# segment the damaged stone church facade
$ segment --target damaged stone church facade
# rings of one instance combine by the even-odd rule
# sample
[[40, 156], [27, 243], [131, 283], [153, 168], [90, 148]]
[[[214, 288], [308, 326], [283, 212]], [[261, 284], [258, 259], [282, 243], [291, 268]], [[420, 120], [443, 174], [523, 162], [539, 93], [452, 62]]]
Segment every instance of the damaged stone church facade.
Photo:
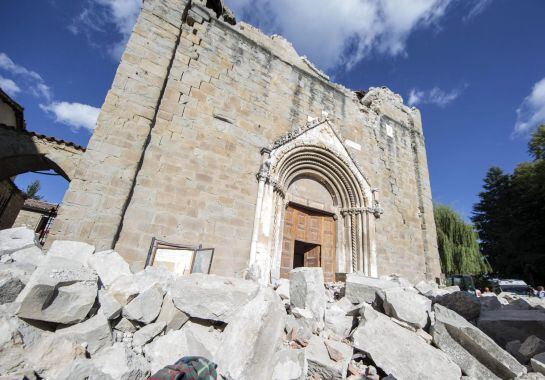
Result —
[[234, 275], [247, 269], [264, 282], [285, 276], [296, 266], [322, 266], [326, 281], [334, 280], [336, 274], [357, 271], [373, 276], [395, 273], [414, 280], [441, 276], [424, 139], [419, 111], [404, 105], [401, 97], [382, 87], [355, 92], [333, 83], [305, 58], [298, 55], [289, 42], [278, 36], [267, 36], [248, 24], [234, 22], [234, 18], [218, 1], [146, 0], [101, 111], [96, 128], [63, 201], [49, 239], [87, 240], [99, 249], [115, 249], [137, 268], [144, 267], [152, 237], [175, 243], [198, 244], [216, 248], [211, 273]]

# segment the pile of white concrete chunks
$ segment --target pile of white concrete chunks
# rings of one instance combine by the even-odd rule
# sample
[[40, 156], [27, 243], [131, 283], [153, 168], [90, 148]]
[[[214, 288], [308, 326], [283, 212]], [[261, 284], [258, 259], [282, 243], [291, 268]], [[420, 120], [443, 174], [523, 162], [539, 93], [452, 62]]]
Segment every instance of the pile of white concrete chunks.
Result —
[[[281, 280], [273, 286], [261, 286], [250, 280], [198, 274], [182, 277], [154, 267], [133, 274], [128, 264], [114, 251], [96, 252], [93, 246], [81, 242], [56, 241], [46, 253], [36, 246], [32, 231], [22, 228], [0, 231], [0, 375], [10, 379], [98, 380], [107, 379], [140, 380], [185, 356], [202, 356], [218, 364], [220, 375], [227, 379], [303, 380], [316, 379], [545, 379], [538, 371], [545, 373], [543, 322], [536, 315], [524, 333], [516, 334], [522, 318], [528, 323], [531, 313], [545, 315], [538, 305], [515, 299], [493, 297], [480, 301], [454, 289], [440, 289], [423, 281], [415, 286], [396, 276], [379, 279], [350, 273], [345, 283], [324, 284], [321, 268], [299, 268], [292, 271], [289, 280]], [[509, 354], [478, 328], [477, 324], [497, 341], [499, 335], [514, 355]]]

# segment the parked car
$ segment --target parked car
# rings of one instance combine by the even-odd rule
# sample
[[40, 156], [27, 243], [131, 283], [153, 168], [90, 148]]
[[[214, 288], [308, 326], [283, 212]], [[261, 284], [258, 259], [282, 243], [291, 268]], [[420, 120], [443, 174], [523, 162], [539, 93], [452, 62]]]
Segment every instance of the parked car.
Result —
[[446, 280], [447, 286], [458, 286], [461, 290], [480, 297], [480, 292], [475, 286], [474, 280], [472, 276], [468, 275], [452, 275], [448, 276]]
[[492, 291], [497, 294], [499, 294], [503, 292], [508, 293], [519, 295], [528, 295], [529, 287], [523, 280], [509, 279], [495, 279], [491, 281]]

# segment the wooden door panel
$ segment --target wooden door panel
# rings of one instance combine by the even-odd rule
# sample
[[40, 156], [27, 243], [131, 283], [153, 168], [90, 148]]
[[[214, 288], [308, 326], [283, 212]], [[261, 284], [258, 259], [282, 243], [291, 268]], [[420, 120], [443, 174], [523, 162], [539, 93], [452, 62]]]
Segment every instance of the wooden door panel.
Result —
[[319, 267], [320, 265], [320, 246], [316, 246], [311, 250], [305, 253], [305, 267]]

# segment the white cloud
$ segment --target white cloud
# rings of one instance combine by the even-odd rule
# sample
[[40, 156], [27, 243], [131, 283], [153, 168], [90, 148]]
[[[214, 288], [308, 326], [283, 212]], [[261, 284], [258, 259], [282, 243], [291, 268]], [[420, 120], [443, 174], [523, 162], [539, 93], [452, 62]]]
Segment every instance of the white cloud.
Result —
[[539, 124], [545, 123], [545, 78], [543, 78], [534, 85], [530, 94], [524, 100], [521, 105], [517, 110], [517, 120], [515, 124], [514, 133], [516, 135], [526, 134]]
[[55, 117], [55, 121], [70, 126], [75, 131], [76, 131], [82, 128], [91, 132], [94, 130], [98, 116], [100, 112], [100, 109], [85, 104], [64, 102], [54, 102], [48, 105], [40, 105], [40, 107], [44, 112], [53, 114]]
[[465, 22], [469, 21], [482, 13], [491, 5], [493, 0], [474, 0], [471, 4], [471, 6], [467, 15], [463, 17], [463, 21]]
[[[15, 63], [9, 56], [4, 53], [0, 52], [0, 69], [4, 70], [12, 75], [17, 77], [24, 83], [24, 87], [31, 93], [37, 97], [42, 97], [49, 101], [52, 95], [51, 90], [46, 84], [40, 74]], [[19, 92], [21, 89], [18, 85]]]
[[9, 95], [13, 97], [14, 96], [18, 94], [21, 90], [19, 87], [13, 80], [0, 76], [0, 88], [4, 91]]
[[427, 91], [419, 90], [415, 88], [411, 89], [409, 93], [408, 104], [410, 106], [415, 106], [421, 104], [431, 104], [436, 105], [440, 107], [444, 107], [451, 103], [459, 97], [463, 91], [466, 86], [460, 88], [456, 88], [448, 92], [441, 89], [437, 87], [433, 87], [431, 90]]
[[393, 56], [406, 54], [406, 42], [411, 33], [417, 29], [436, 26], [453, 0], [344, 0], [340, 1], [322, 0], [232, 0], [227, 2], [239, 17], [242, 16], [268, 33], [278, 33], [290, 40], [299, 51], [323, 69], [327, 70], [339, 67], [349, 69], [364, 58], [374, 53], [378, 53]]
[[95, 33], [106, 33], [106, 29], [107, 25], [111, 25], [116, 29], [119, 34], [119, 39], [113, 44], [107, 47], [114, 59], [120, 59], [140, 11], [142, 0], [89, 0], [88, 4], [72, 22], [67, 28], [74, 34], [78, 34], [82, 33], [86, 35], [88, 40], [92, 46], [99, 47], [100, 43], [95, 40]]

